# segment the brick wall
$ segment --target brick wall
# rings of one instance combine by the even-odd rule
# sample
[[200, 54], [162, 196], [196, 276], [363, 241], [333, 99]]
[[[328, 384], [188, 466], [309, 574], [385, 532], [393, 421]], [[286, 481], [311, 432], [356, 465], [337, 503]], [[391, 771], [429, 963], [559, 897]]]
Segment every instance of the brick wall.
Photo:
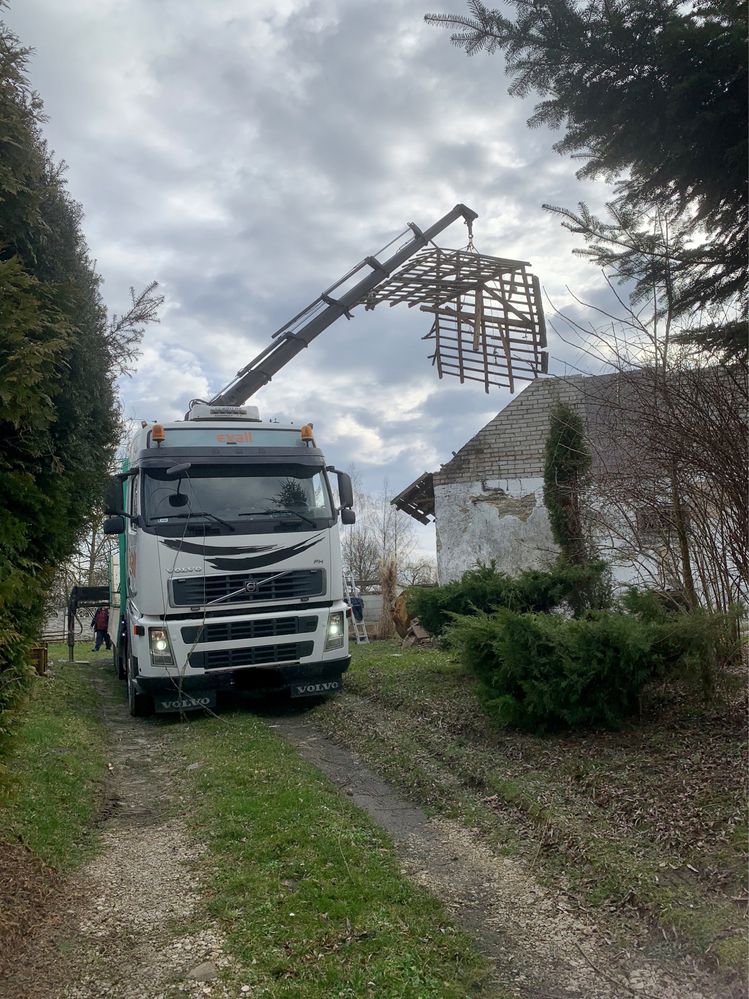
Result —
[[434, 486], [484, 480], [511, 479], [543, 476], [545, 440], [548, 432], [550, 412], [556, 401], [564, 402], [580, 410], [584, 417], [583, 387], [600, 376], [576, 376], [540, 379], [533, 382], [460, 449], [453, 458], [434, 474]]

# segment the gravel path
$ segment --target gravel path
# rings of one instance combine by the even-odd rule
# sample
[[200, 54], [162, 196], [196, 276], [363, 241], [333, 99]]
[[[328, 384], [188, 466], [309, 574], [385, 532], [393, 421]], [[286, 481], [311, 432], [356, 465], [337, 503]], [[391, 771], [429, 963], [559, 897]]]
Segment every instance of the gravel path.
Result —
[[[68, 884], [0, 991], [3, 999], [204, 999], [243, 999], [252, 993], [227, 955], [220, 929], [207, 923], [202, 907], [201, 854], [190, 834], [186, 820], [185, 764], [176, 749], [177, 725], [131, 719], [120, 693], [103, 672], [96, 680], [102, 696], [104, 720], [110, 735], [110, 778], [100, 824], [100, 850]], [[359, 763], [351, 753], [324, 737], [305, 715], [293, 712], [269, 719], [271, 725], [392, 835], [405, 872], [442, 899], [455, 919], [474, 937], [493, 963], [500, 986], [526, 999], [719, 999], [723, 994], [698, 972], [640, 952], [625, 952], [607, 942], [605, 932], [565, 905], [564, 900], [539, 885], [532, 872], [516, 859], [496, 856], [469, 831], [456, 823], [432, 819]], [[221, 973], [238, 984], [230, 988], [217, 981]]]
[[212, 996], [218, 999], [247, 993], [226, 991], [214, 978], [229, 965], [218, 928], [206, 925], [199, 908], [201, 886], [196, 848], [188, 833], [180, 791], [184, 783], [184, 764], [174, 751], [174, 728], [128, 717], [127, 707], [107, 676], [96, 681], [102, 695], [104, 720], [111, 738], [109, 779], [105, 806], [101, 817], [100, 848], [95, 858], [73, 877], [13, 974], [2, 984], [2, 999], [99, 999], [109, 996], [119, 999], [163, 999]]

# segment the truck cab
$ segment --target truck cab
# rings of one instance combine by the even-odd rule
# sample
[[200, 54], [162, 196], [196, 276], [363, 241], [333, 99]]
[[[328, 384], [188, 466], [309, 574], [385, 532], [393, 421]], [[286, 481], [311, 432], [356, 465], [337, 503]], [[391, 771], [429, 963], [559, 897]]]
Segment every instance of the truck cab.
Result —
[[106, 531], [119, 536], [119, 551], [112, 568], [112, 620], [110, 626], [117, 669], [127, 680], [131, 714], [212, 707], [221, 690], [287, 691], [295, 698], [336, 692], [350, 661], [343, 589], [339, 524], [354, 522], [351, 478], [327, 465], [310, 425], [299, 427], [261, 421], [256, 408], [196, 404], [185, 421], [142, 426], [133, 439], [127, 458], [108, 493]]

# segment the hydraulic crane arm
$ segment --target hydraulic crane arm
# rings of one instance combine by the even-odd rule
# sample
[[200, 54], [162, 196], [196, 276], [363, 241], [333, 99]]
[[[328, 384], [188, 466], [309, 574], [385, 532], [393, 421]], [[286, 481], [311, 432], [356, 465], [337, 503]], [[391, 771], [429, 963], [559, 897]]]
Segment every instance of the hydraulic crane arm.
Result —
[[[461, 217], [469, 226], [479, 216], [463, 204], [458, 204], [432, 226], [422, 232], [414, 223], [408, 223], [413, 237], [385, 261], [381, 261], [373, 257], [367, 257], [339, 281], [328, 289], [314, 302], [275, 333], [270, 344], [246, 366], [238, 372], [234, 380], [209, 401], [215, 406], [240, 406], [253, 395], [315, 338], [344, 314], [349, 318], [352, 309], [363, 302], [368, 294], [389, 278], [391, 274], [415, 253]], [[352, 287], [336, 299], [330, 294], [350, 280], [365, 266], [371, 270]]]

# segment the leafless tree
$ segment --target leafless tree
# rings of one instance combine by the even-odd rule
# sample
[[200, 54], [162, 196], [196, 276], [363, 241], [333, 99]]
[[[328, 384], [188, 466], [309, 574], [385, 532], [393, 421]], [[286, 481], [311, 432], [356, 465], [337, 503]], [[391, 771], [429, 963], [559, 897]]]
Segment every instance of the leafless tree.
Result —
[[130, 288], [131, 303], [125, 312], [120, 315], [114, 314], [110, 318], [107, 331], [107, 338], [114, 371], [119, 374], [129, 374], [139, 351], [139, 347], [146, 325], [160, 322], [159, 312], [165, 297], [157, 293], [158, 283], [153, 281], [137, 294], [134, 288]]
[[372, 530], [377, 542], [380, 558], [383, 563], [391, 561], [395, 564], [397, 575], [398, 569], [411, 557], [416, 545], [413, 520], [407, 515], [393, 506], [390, 501], [392, 492], [387, 479], [384, 479], [381, 491], [372, 500], [369, 516]]
[[669, 593], [686, 606], [725, 610], [737, 601], [748, 602], [749, 558], [747, 492], [747, 368], [742, 361], [726, 362], [684, 345], [683, 329], [675, 326], [667, 289], [654, 289], [653, 304], [637, 311], [619, 299], [621, 310], [615, 315], [587, 306], [605, 324], [589, 327], [559, 312], [554, 326], [563, 339], [580, 347], [613, 376], [585, 386], [589, 445], [594, 457], [595, 499], [590, 512], [600, 553], [610, 561], [635, 566], [643, 581]]
[[379, 576], [380, 552], [370, 528], [364, 523], [360, 522], [357, 515], [357, 524], [342, 528], [342, 548], [344, 565], [347, 571], [353, 578], [357, 586], [364, 591], [377, 587]]
[[432, 585], [436, 583], [436, 565], [433, 560], [426, 558], [420, 559], [413, 559], [403, 564], [398, 571], [398, 582], [402, 587]]
[[74, 585], [87, 586], [106, 586], [108, 581], [109, 559], [114, 541], [102, 531], [103, 512], [96, 512], [89, 520], [80, 537], [73, 555], [60, 567], [49, 595], [49, 604], [57, 608], [61, 608], [67, 605], [71, 590]]
[[383, 481], [382, 489], [375, 496], [363, 490], [361, 476], [356, 468], [349, 468], [354, 488], [357, 523], [351, 527], [343, 529], [342, 542], [344, 563], [359, 585], [364, 589], [378, 588], [380, 581], [381, 566], [390, 561], [395, 563], [397, 577], [413, 553], [415, 544], [413, 522], [409, 517], [390, 505], [391, 492], [387, 479]]

